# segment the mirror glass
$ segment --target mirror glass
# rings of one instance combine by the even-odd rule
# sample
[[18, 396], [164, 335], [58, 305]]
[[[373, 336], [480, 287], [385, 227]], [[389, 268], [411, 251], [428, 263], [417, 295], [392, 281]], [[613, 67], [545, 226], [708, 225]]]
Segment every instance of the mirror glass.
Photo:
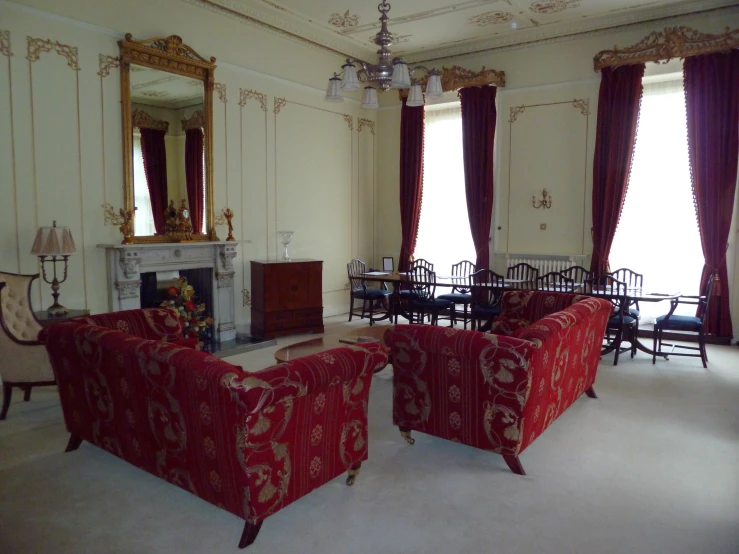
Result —
[[139, 65], [130, 64], [130, 89], [133, 151], [132, 170], [135, 213], [135, 236], [163, 235], [167, 216], [173, 208], [190, 219], [193, 234], [205, 234], [208, 209], [205, 191], [206, 175], [204, 99], [205, 87], [204, 81]]

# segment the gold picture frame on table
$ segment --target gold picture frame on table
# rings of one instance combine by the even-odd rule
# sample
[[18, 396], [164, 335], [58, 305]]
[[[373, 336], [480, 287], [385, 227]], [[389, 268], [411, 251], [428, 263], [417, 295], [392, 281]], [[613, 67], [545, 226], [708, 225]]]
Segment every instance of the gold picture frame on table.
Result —
[[[122, 115], [124, 170], [124, 212], [135, 213], [133, 165], [133, 113], [131, 91], [131, 65], [140, 66], [203, 81], [203, 104], [202, 121], [205, 170], [204, 189], [204, 233], [192, 233], [191, 241], [218, 241], [215, 224], [213, 180], [213, 103], [215, 58], [205, 59], [183, 41], [180, 36], [157, 37], [139, 41], [134, 40], [129, 32], [123, 40], [119, 41], [120, 55], [121, 111]], [[132, 243], [159, 243], [170, 242], [170, 237], [164, 235], [131, 236]]]

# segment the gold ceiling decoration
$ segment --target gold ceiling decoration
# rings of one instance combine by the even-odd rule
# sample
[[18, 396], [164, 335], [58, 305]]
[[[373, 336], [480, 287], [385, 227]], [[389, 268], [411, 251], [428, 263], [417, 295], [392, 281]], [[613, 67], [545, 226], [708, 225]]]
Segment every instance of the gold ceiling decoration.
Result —
[[[452, 91], [467, 87], [478, 86], [494, 85], [498, 87], [505, 87], [505, 72], [492, 69], [487, 69], [483, 66], [479, 72], [475, 72], [459, 66], [453, 66], [450, 68], [442, 67], [440, 77], [441, 75], [442, 90], [446, 92]], [[399, 92], [401, 98], [407, 98], [409, 89], [401, 89]], [[425, 87], [428, 78], [428, 74], [418, 81]]]
[[654, 62], [666, 62], [672, 59], [681, 58], [729, 50], [739, 48], [739, 29], [731, 30], [727, 26], [722, 34], [707, 34], [686, 26], [666, 27], [662, 32], [653, 32], [636, 44], [628, 47], [620, 48], [614, 46], [614, 50], [605, 50], [598, 53], [594, 58], [594, 68], [596, 72], [606, 67], [615, 67], [639, 63]]
[[189, 119], [185, 118], [181, 120], [182, 130], [185, 131], [192, 129], [203, 129], [205, 126], [205, 121], [204, 114], [202, 110], [198, 110], [193, 113]]
[[169, 122], [162, 120], [157, 120], [145, 111], [140, 109], [134, 109], [132, 115], [132, 124], [133, 128], [146, 128], [168, 132]]

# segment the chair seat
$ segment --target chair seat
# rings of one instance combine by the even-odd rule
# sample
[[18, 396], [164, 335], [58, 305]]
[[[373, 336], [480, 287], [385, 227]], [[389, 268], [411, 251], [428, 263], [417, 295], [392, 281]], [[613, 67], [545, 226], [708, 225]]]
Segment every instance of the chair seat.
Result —
[[628, 326], [634, 325], [637, 321], [637, 319], [631, 316], [623, 316], [623, 322], [619, 316], [612, 316], [608, 322], [608, 328], [620, 328], [621, 324]]
[[408, 290], [403, 290], [401, 291], [400, 292], [400, 296], [404, 298], [409, 298], [413, 295], [414, 296], [426, 296], [426, 292], [424, 291], [412, 293], [412, 291]]
[[490, 318], [498, 316], [501, 312], [501, 308], [498, 306], [487, 307], [479, 306], [473, 306], [472, 312], [477, 316], [481, 316], [485, 317]]
[[640, 319], [640, 310], [639, 310], [635, 308], [630, 308], [629, 311], [629, 315], [632, 317], [636, 319]]
[[363, 299], [382, 299], [390, 295], [391, 293], [390, 291], [379, 289], [368, 289], [355, 291], [351, 294], [356, 298]]
[[656, 318], [656, 326], [664, 329], [675, 330], [679, 330], [698, 331], [702, 325], [700, 318], [694, 316], [676, 315], [672, 315], [666, 323], [664, 323], [666, 316], [664, 315]]
[[450, 294], [446, 294], [436, 297], [439, 299], [448, 300], [452, 302], [461, 304], [468, 303], [472, 301], [472, 294], [456, 293], [448, 293]]
[[427, 299], [421, 298], [412, 298], [412, 304], [417, 307], [426, 308], [446, 308], [451, 306], [451, 301], [438, 298]]

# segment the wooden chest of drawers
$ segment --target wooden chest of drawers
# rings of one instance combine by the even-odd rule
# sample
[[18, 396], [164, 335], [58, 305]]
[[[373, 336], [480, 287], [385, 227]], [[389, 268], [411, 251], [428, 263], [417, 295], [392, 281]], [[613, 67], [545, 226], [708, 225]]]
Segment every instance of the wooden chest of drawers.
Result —
[[310, 332], [322, 333], [324, 329], [323, 322], [322, 290], [322, 261], [301, 259], [288, 262], [274, 261], [251, 261], [251, 289], [252, 293], [251, 322], [251, 334], [258, 337], [272, 338], [283, 335]]

